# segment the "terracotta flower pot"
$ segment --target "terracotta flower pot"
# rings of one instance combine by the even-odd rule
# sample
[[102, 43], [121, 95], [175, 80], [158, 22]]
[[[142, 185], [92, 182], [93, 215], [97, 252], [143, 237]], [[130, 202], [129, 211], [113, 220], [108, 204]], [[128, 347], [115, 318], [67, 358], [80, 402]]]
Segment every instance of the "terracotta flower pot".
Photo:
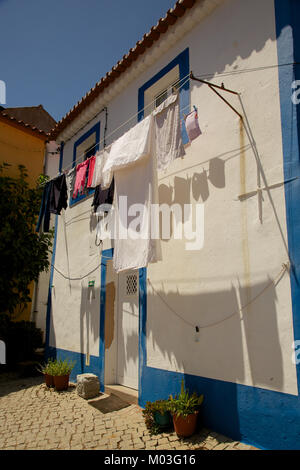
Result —
[[53, 376], [45, 373], [44, 376], [46, 386], [49, 387], [49, 388], [54, 386], [54, 383]]
[[186, 417], [178, 416], [174, 414], [173, 417], [173, 421], [174, 427], [176, 434], [180, 437], [188, 437], [194, 434], [196, 428], [198, 413], [198, 411], [197, 411], [192, 414], [191, 414]]
[[54, 376], [54, 385], [57, 391], [67, 390], [68, 389], [69, 381], [69, 375], [66, 375], [62, 376]]

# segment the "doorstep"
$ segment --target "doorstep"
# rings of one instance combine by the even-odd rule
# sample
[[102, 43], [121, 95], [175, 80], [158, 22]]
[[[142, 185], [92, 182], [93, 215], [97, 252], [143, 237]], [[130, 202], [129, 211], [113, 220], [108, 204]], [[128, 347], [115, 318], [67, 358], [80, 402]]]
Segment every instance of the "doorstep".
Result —
[[131, 388], [130, 388], [120, 385], [112, 384], [114, 385], [105, 385], [105, 393], [111, 395], [115, 395], [125, 402], [132, 404], [138, 405], [138, 391]]

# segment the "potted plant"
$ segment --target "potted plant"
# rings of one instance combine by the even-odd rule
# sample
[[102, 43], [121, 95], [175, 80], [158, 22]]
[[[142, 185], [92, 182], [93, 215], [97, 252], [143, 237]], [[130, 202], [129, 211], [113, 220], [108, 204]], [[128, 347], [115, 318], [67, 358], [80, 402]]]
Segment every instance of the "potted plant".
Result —
[[170, 396], [169, 401], [169, 409], [173, 417], [173, 421], [174, 427], [176, 434], [180, 437], [189, 437], [195, 432], [199, 410], [200, 407], [203, 401], [203, 395], [198, 395], [195, 391], [192, 395], [184, 387], [184, 382], [182, 379], [181, 390], [180, 395], [175, 395], [175, 397]]
[[39, 372], [41, 372], [44, 376], [45, 383], [48, 388], [49, 386], [49, 388], [54, 386], [53, 373], [53, 366], [55, 363], [55, 361], [51, 359], [48, 359], [48, 362], [45, 364], [38, 367]]
[[157, 434], [163, 430], [167, 429], [171, 424], [171, 417], [169, 409], [169, 400], [159, 400], [152, 402], [147, 402], [144, 410], [143, 411], [146, 426], [150, 432], [150, 434]]
[[55, 389], [58, 391], [66, 390], [68, 389], [69, 381], [69, 377], [72, 370], [75, 364], [75, 362], [67, 359], [63, 360], [59, 359], [55, 361], [54, 361], [52, 365], [52, 371]]

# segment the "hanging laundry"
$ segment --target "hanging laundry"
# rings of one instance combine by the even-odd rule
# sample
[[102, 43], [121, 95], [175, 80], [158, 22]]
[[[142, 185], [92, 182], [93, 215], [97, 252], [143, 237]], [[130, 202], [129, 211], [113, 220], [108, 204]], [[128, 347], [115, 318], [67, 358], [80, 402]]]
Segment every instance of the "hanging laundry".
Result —
[[95, 189], [92, 205], [93, 208], [94, 206], [94, 212], [96, 212], [98, 207], [103, 204], [108, 204], [112, 205], [113, 204], [114, 192], [114, 178], [109, 188], [102, 190], [101, 185], [98, 185]]
[[92, 188], [96, 188], [100, 183], [99, 181], [98, 183], [99, 166], [100, 168], [103, 152], [104, 151], [97, 151], [97, 153], [95, 155], [95, 163], [94, 167], [93, 176], [92, 180], [91, 185]]
[[62, 174], [56, 178], [46, 183], [44, 187], [40, 209], [40, 211], [36, 229], [37, 233], [39, 231], [43, 220], [44, 220], [43, 227], [43, 232], [49, 232], [50, 218], [50, 213], [52, 213], [60, 215], [62, 208], [66, 209], [68, 196], [67, 192], [66, 175]]
[[44, 186], [38, 220], [36, 228], [36, 232], [40, 232], [39, 231], [43, 220], [43, 231], [45, 232], [49, 232], [50, 218], [50, 193], [52, 185], [52, 181], [48, 181]]
[[184, 150], [182, 141], [179, 110], [179, 102], [178, 93], [174, 93], [169, 97], [158, 107], [153, 112], [155, 119], [155, 133], [157, 168], [159, 170], [166, 170], [172, 161], [177, 158], [184, 156]]
[[154, 262], [160, 259], [159, 240], [151, 240], [151, 204], [158, 200], [158, 194], [157, 181], [155, 177], [156, 169], [156, 163], [154, 147], [154, 119], [151, 114], [127, 132], [112, 144], [109, 154], [102, 171], [102, 177], [108, 181], [114, 174], [115, 188], [115, 204], [114, 217], [115, 237], [113, 263], [115, 271], [119, 272], [129, 269], [136, 269], [147, 266], [148, 262]]
[[74, 191], [75, 180], [76, 178], [76, 168], [74, 167], [67, 173], [66, 178], [68, 192], [68, 196], [69, 200], [72, 196]]
[[94, 170], [96, 157], [94, 156], [93, 156], [88, 159], [88, 175], [87, 188], [90, 188], [92, 185]]
[[67, 209], [67, 192], [66, 175], [62, 174], [50, 182], [52, 183], [50, 191], [50, 200], [49, 207], [50, 213], [52, 213], [60, 215], [62, 208]]
[[146, 266], [151, 262], [155, 262], [161, 259], [160, 254], [160, 241], [151, 239], [151, 206], [157, 199], [154, 194], [157, 188], [154, 184], [154, 165], [155, 161], [153, 155], [149, 154], [147, 158], [143, 158], [131, 166], [114, 172], [116, 198], [115, 219], [116, 239], [114, 245], [113, 265], [116, 272], [119, 272], [130, 269], [138, 269]]
[[198, 119], [198, 114], [196, 110], [193, 110], [192, 112], [185, 116], [185, 125], [188, 137], [190, 141], [194, 140], [196, 138], [200, 135], [202, 134], [202, 133], [199, 126]]
[[114, 210], [116, 209], [112, 206], [110, 211], [106, 211], [101, 207], [99, 206], [95, 214], [98, 216], [98, 222], [96, 228], [96, 237], [95, 242], [96, 246], [100, 246], [104, 239], [115, 239], [115, 215]]
[[87, 159], [85, 161], [81, 163], [76, 166], [76, 177], [74, 187], [73, 196], [74, 200], [77, 197], [78, 193], [82, 194], [84, 190], [86, 180], [86, 176], [87, 168], [89, 163]]
[[97, 153], [96, 156], [94, 172], [93, 174], [92, 187], [96, 187], [101, 184], [102, 189], [104, 188], [108, 188], [110, 185], [112, 181], [112, 176], [111, 172], [109, 172], [105, 174], [103, 172], [103, 168], [109, 156], [109, 150], [106, 148], [100, 152]]
[[136, 125], [113, 143], [111, 147], [102, 171], [102, 178], [104, 178], [106, 183], [101, 186], [105, 187], [112, 178], [112, 173], [117, 170], [121, 169], [133, 164], [144, 157], [149, 157], [151, 150], [151, 146], [153, 143], [153, 118], [151, 114], [142, 121]]

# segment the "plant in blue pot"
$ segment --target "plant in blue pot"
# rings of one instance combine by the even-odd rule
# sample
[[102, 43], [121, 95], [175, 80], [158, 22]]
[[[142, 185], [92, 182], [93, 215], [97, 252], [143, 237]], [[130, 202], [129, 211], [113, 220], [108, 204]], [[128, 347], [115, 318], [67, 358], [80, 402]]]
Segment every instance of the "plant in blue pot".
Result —
[[169, 410], [169, 400], [158, 400], [153, 402], [147, 402], [144, 411], [143, 409], [143, 414], [145, 419], [145, 423], [147, 428], [150, 432], [150, 434], [159, 434], [167, 429], [172, 425], [172, 421], [171, 416]]

